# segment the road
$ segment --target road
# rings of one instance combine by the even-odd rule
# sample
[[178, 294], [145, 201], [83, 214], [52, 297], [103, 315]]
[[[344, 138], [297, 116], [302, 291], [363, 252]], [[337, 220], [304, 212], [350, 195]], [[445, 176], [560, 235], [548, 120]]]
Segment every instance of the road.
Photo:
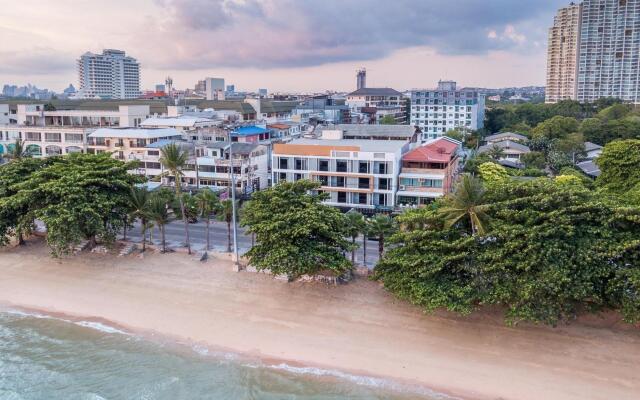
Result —
[[[223, 251], [227, 251], [227, 228], [226, 223], [212, 220], [210, 228], [210, 238], [211, 246], [214, 250]], [[166, 242], [168, 247], [179, 247], [184, 245], [184, 224], [180, 221], [173, 221], [166, 226]], [[198, 251], [204, 250], [206, 243], [206, 226], [205, 222], [199, 222], [197, 223], [189, 224], [191, 244], [193, 250]], [[367, 240], [367, 266], [372, 269], [378, 259], [378, 241]], [[246, 234], [243, 228], [238, 227], [238, 247], [240, 254], [249, 250], [251, 246], [251, 236]], [[141, 242], [141, 234], [139, 225], [137, 223], [134, 228], [127, 233], [128, 239]], [[362, 239], [358, 238], [356, 243], [360, 246], [356, 252], [356, 260], [359, 264], [363, 258]], [[160, 237], [158, 229], [154, 228], [151, 233], [153, 243], [160, 244]], [[350, 253], [346, 256], [350, 259]]]

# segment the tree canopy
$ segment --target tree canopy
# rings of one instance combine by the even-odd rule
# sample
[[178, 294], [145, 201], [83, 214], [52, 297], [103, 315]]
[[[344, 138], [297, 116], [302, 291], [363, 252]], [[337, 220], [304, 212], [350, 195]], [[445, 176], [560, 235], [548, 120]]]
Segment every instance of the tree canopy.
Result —
[[399, 217], [403, 229], [392, 238], [396, 244], [375, 267], [375, 278], [383, 281], [388, 290], [428, 311], [441, 308], [466, 314], [484, 305], [504, 305], [508, 322], [530, 321], [551, 324], [572, 318], [582, 311], [609, 308], [621, 309], [625, 320], [632, 322], [640, 319], [640, 210], [621, 207], [579, 185], [572, 185], [544, 178], [525, 182], [510, 181], [488, 188], [483, 198], [491, 225], [484, 234], [474, 236], [462, 225], [446, 224], [446, 214], [430, 209], [413, 211]]
[[285, 274], [293, 278], [306, 274], [316, 274], [324, 270], [329, 270], [339, 275], [348, 270], [352, 265], [344, 255], [351, 249], [347, 236], [346, 217], [335, 208], [322, 204], [327, 194], [316, 194], [312, 192], [318, 189], [319, 183], [306, 180], [300, 180], [295, 182], [282, 182], [269, 189], [253, 193], [251, 200], [245, 207], [241, 223], [248, 228], [248, 232], [256, 234], [257, 244], [246, 255], [253, 266], [260, 270], [268, 269], [275, 274]]

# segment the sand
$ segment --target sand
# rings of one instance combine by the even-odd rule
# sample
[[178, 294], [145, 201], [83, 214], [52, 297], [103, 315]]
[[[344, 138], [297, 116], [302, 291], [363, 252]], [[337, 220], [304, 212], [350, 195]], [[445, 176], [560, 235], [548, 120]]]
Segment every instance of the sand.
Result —
[[282, 362], [340, 370], [362, 375], [381, 377], [420, 385], [465, 399], [515, 399], [636, 400], [640, 398], [640, 329], [623, 324], [615, 313], [602, 318], [592, 317], [558, 328], [531, 326], [506, 327], [496, 312], [485, 312], [465, 318], [443, 313], [428, 315], [386, 293], [379, 284], [362, 279], [348, 285], [332, 286], [315, 283], [288, 283], [275, 280], [264, 274], [233, 272], [230, 262], [215, 259], [200, 263], [183, 254], [151, 254], [142, 259], [133, 256], [120, 258], [109, 255], [86, 254], [61, 260], [51, 258], [41, 241], [33, 241], [26, 247], [0, 250], [0, 304], [34, 309], [86, 318], [103, 319], [139, 332], [160, 334], [226, 350], [259, 357], [267, 362]]

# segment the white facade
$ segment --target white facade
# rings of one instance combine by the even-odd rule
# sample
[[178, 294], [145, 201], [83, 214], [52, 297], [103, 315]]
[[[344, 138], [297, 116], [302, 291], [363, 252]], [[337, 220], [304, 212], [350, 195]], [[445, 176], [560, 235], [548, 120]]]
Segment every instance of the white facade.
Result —
[[224, 79], [220, 78], [212, 78], [206, 77], [204, 83], [205, 81], [205, 92], [207, 100], [224, 100], [225, 88], [225, 83]]
[[16, 126], [6, 125], [0, 127], [0, 153], [6, 153], [9, 148], [18, 140], [23, 141], [26, 147], [34, 157], [42, 157], [60, 155], [86, 151], [86, 139], [87, 135], [92, 129], [73, 127], [53, 127], [31, 126]]
[[297, 139], [285, 144], [275, 144], [272, 153], [272, 178], [274, 184], [283, 181], [296, 181], [302, 179], [307, 179], [320, 182], [321, 186], [320, 191], [329, 193], [330, 198], [324, 202], [333, 206], [345, 208], [356, 208], [366, 210], [390, 210], [395, 206], [401, 157], [410, 149], [410, 144], [402, 141], [301, 139]]
[[88, 52], [82, 55], [77, 63], [79, 80], [79, 90], [76, 97], [83, 98], [129, 99], [139, 98], [140, 94], [140, 66], [136, 59], [125, 55], [124, 51], [109, 49], [105, 49], [102, 54], [96, 54]]
[[441, 81], [437, 89], [415, 89], [411, 91], [411, 125], [418, 127], [422, 130], [422, 142], [437, 138], [444, 135], [447, 131], [455, 129], [462, 129], [475, 130], [480, 129], [484, 126], [485, 104], [485, 96], [476, 90], [456, 89], [455, 82], [447, 81]]

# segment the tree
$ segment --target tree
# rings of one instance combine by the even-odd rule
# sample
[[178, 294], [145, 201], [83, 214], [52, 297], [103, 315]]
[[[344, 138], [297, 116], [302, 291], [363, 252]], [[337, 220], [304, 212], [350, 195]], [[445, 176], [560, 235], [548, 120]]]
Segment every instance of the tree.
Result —
[[626, 202], [628, 197], [627, 194], [637, 186], [640, 182], [640, 140], [626, 140], [624, 141], [616, 141], [609, 143], [605, 146], [601, 155], [596, 159], [596, 163], [599, 167], [601, 172], [596, 181], [597, 185], [606, 193], [613, 195]]
[[539, 138], [543, 137], [549, 139], [560, 139], [571, 133], [577, 132], [579, 125], [577, 119], [570, 117], [556, 116], [538, 124], [532, 131], [533, 138]]
[[146, 251], [146, 233], [148, 225], [150, 194], [148, 190], [144, 187], [131, 187], [129, 200], [130, 204], [130, 214], [134, 221], [139, 218], [141, 225], [142, 247], [142, 252]]
[[320, 186], [319, 182], [314, 182], [307, 180], [300, 180], [295, 182], [281, 182], [269, 189], [253, 193], [252, 199], [245, 210], [242, 225], [247, 227], [248, 233], [256, 233], [257, 243], [246, 255], [254, 266], [259, 270], [269, 270], [275, 274], [285, 274], [292, 278], [306, 274], [313, 275], [328, 269], [339, 276], [351, 268], [351, 264], [343, 254], [351, 248], [349, 241], [345, 239], [346, 217], [335, 208], [322, 204], [327, 197], [325, 193], [318, 194], [314, 193]]
[[484, 235], [486, 232], [486, 226], [488, 218], [486, 212], [489, 206], [484, 203], [484, 196], [485, 190], [480, 180], [467, 174], [465, 174], [457, 185], [453, 193], [447, 197], [442, 208], [438, 210], [439, 215], [443, 218], [445, 228], [450, 228], [463, 220], [468, 217], [472, 235]]
[[167, 200], [162, 196], [155, 194], [150, 197], [148, 208], [148, 215], [150, 219], [154, 221], [160, 231], [161, 237], [162, 248], [162, 252], [165, 253], [166, 251], [165, 228], [169, 221], [168, 204]]
[[210, 222], [212, 214], [214, 214], [219, 211], [220, 207], [220, 202], [217, 195], [207, 187], [198, 193], [195, 197], [196, 197], [197, 206], [201, 217], [205, 218], [206, 224], [206, 251], [210, 250]]
[[444, 136], [451, 138], [458, 141], [463, 142], [465, 138], [465, 137], [464, 133], [457, 129], [452, 129], [448, 131], [447, 131]]
[[[218, 219], [224, 222], [226, 222], [227, 226], [228, 239], [227, 246], [227, 252], [231, 253], [232, 236], [233, 210], [233, 203], [232, 199], [227, 199], [220, 202], [221, 207], [220, 207], [218, 215]], [[236, 201], [236, 209], [238, 205], [238, 201]]]
[[492, 160], [499, 160], [505, 157], [505, 153], [503, 149], [501, 147], [496, 144], [495, 144], [489, 148], [486, 153]]
[[181, 213], [184, 225], [185, 235], [185, 242], [188, 250], [188, 254], [191, 254], [191, 249], [189, 231], [189, 224], [185, 210], [184, 199], [182, 195], [182, 179], [189, 156], [188, 151], [181, 147], [179, 144], [173, 143], [161, 148], [161, 153], [160, 162], [163, 166], [175, 179], [175, 185], [176, 197], [180, 203]]
[[357, 237], [361, 234], [365, 226], [365, 220], [362, 214], [354, 209], [353, 209], [345, 214], [347, 223], [346, 230], [347, 236], [351, 237], [351, 261], [353, 266], [355, 267], [355, 253], [357, 248], [356, 241]]
[[480, 165], [478, 169], [479, 174], [482, 180], [487, 184], [491, 184], [505, 181], [510, 178], [505, 167], [493, 162], [488, 162]]
[[31, 157], [31, 152], [25, 144], [25, 142], [20, 140], [21, 139], [16, 139], [15, 142], [7, 146], [7, 158], [11, 160], [20, 160], [24, 158]]
[[380, 124], [385, 125], [392, 125], [396, 124], [396, 122], [395, 118], [391, 115], [386, 115], [380, 120]]
[[370, 236], [378, 238], [378, 249], [379, 257], [383, 257], [385, 246], [385, 238], [391, 235], [396, 229], [394, 220], [390, 216], [386, 214], [376, 214], [375, 216], [369, 219], [369, 223], [368, 230]]
[[566, 155], [569, 160], [574, 164], [581, 158], [585, 156], [585, 152], [584, 137], [581, 133], [570, 133], [563, 138], [559, 139], [554, 142], [554, 149]]
[[47, 241], [54, 255], [68, 254], [74, 245], [84, 239], [89, 240], [92, 246], [99, 240], [110, 244], [122, 227], [123, 221], [128, 209], [131, 186], [141, 182], [143, 178], [127, 173], [137, 163], [124, 163], [111, 158], [109, 154], [99, 154], [95, 155], [76, 153], [61, 157], [52, 157], [20, 183], [13, 185], [14, 194], [4, 200], [2, 207], [18, 211], [21, 218], [36, 218], [42, 220], [47, 228]]
[[623, 119], [631, 113], [632, 109], [632, 105], [626, 104], [618, 103], [601, 110], [596, 116], [598, 118], [603, 121]]
[[531, 151], [533, 152], [526, 153], [522, 155], [520, 161], [524, 164], [526, 168], [530, 168], [543, 169], [545, 166], [546, 162], [544, 153], [536, 151]]
[[404, 229], [391, 238], [396, 245], [377, 263], [373, 277], [382, 281], [386, 289], [428, 311], [443, 308], [465, 314], [485, 305], [497, 305], [506, 308], [507, 322], [529, 321], [554, 325], [560, 321], [570, 320], [583, 311], [596, 311], [609, 308], [619, 309], [628, 322], [640, 320], [640, 248], [637, 238], [640, 234], [640, 209], [622, 208], [596, 193], [578, 185], [566, 185], [546, 178], [529, 181], [510, 181], [487, 190], [485, 197], [489, 205], [486, 212], [492, 221], [491, 234], [484, 237], [469, 236], [462, 225], [446, 225], [446, 214], [437, 209], [419, 209], [398, 217]]
[[597, 118], [587, 118], [582, 121], [579, 128], [579, 132], [583, 134], [585, 140], [593, 142], [601, 145], [605, 144], [603, 140], [603, 132], [605, 129], [601, 120]]

